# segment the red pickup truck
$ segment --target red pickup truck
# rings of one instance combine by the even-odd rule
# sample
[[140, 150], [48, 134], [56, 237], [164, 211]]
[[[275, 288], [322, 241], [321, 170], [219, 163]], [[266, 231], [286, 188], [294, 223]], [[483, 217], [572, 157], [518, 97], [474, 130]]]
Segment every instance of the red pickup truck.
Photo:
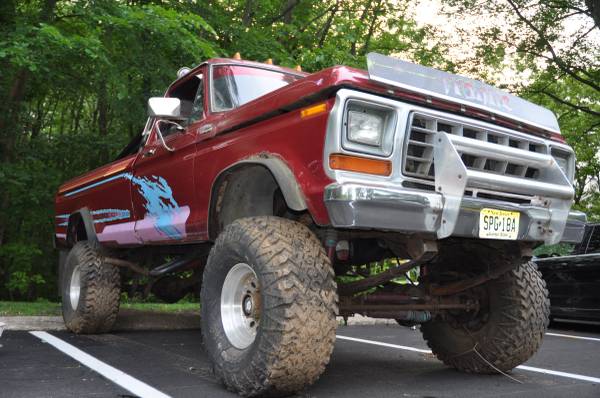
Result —
[[[585, 214], [571, 211], [575, 156], [560, 134], [556, 119], [550, 111], [477, 81], [376, 54], [368, 54], [368, 71], [338, 66], [311, 74], [272, 65], [233, 59], [212, 59], [193, 69], [182, 69], [163, 97], [149, 99], [149, 117], [144, 129], [113, 162], [63, 184], [56, 195], [56, 244], [61, 253], [60, 278], [65, 323], [75, 334], [108, 332], [117, 316], [121, 292], [150, 294], [171, 302], [200, 289], [203, 341], [218, 379], [243, 396], [291, 394], [316, 381], [328, 362], [335, 340], [336, 316], [362, 315], [396, 319], [400, 325], [418, 325], [437, 358], [462, 371], [481, 373], [508, 371], [528, 359], [539, 347], [548, 321], [549, 305], [545, 284], [530, 258], [532, 249], [541, 243], [576, 242], [582, 238]], [[403, 276], [418, 269], [418, 282]]]

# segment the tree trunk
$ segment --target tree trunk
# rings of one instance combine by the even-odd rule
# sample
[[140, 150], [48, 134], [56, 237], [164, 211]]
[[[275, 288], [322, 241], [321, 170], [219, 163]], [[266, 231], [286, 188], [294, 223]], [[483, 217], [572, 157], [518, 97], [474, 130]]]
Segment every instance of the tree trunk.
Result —
[[83, 94], [79, 99], [76, 107], [76, 111], [72, 127], [71, 134], [76, 134], [79, 129], [79, 126], [81, 118], [82, 110], [83, 112], [84, 99]]
[[300, 0], [287, 0], [286, 5], [282, 13], [284, 23], [288, 24], [292, 23], [293, 11], [296, 6], [300, 3]]
[[593, 19], [596, 27], [600, 29], [600, 2], [597, 0], [585, 0], [585, 3], [588, 8]]
[[375, 29], [377, 26], [377, 22], [381, 13], [382, 5], [383, 0], [379, 0], [377, 4], [374, 9], [373, 15], [365, 41], [365, 43], [361, 51], [363, 55], [367, 53], [369, 49], [371, 39], [372, 39]]
[[97, 101], [98, 117], [98, 127], [99, 135], [104, 136], [108, 135], [108, 112], [107, 91], [106, 82], [102, 81], [99, 88]]
[[339, 8], [340, 2], [340, 0], [336, 1], [336, 2], [329, 15], [322, 30], [320, 39], [319, 40], [319, 47], [322, 47], [325, 41], [328, 34], [329, 30], [331, 27], [336, 14]]
[[44, 106], [43, 106], [45, 98], [41, 98], [37, 100], [36, 108], [36, 112], [35, 119], [32, 125], [31, 132], [31, 138], [36, 139], [39, 135], [43, 124], [43, 120], [45, 115], [44, 110]]
[[45, 0], [44, 5], [40, 15], [40, 22], [44, 23], [51, 22], [54, 18], [54, 11], [56, 6], [57, 0]]
[[[8, 95], [4, 98], [0, 98], [0, 138], [0, 163], [12, 161], [14, 157], [14, 150], [22, 104], [25, 94], [29, 77], [29, 70], [22, 68], [14, 74], [14, 80]], [[11, 25], [14, 25], [14, 16], [16, 12], [14, 0], [2, 0], [0, 7], [0, 30], [10, 29]], [[54, 11], [57, 0], [46, 0], [39, 17], [40, 23], [46, 23], [51, 22], [54, 18]], [[0, 212], [0, 245], [5, 244], [6, 234], [6, 221]], [[0, 203], [3, 209], [7, 209], [10, 205], [10, 198], [5, 189], [0, 192]]]
[[0, 161], [10, 161], [13, 156], [15, 140], [16, 140], [16, 131], [21, 111], [21, 107], [25, 92], [26, 84], [29, 77], [29, 73], [26, 69], [22, 69], [17, 72], [6, 101], [2, 117], [0, 119], [0, 132], [3, 136], [0, 143]]
[[15, 23], [15, 17], [16, 13], [15, 0], [2, 0], [0, 3], [0, 29], [3, 31], [9, 31], [13, 30]]
[[250, 26], [254, 13], [254, 0], [246, 0], [242, 19], [242, 24], [245, 26]]
[[355, 37], [353, 41], [352, 42], [350, 51], [351, 55], [355, 56], [356, 54], [358, 38], [360, 35], [362, 29], [362, 24], [366, 18], [371, 7], [372, 1], [373, 0], [369, 0], [362, 12], [358, 22], [358, 25], [357, 32], [355, 32]]
[[[26, 90], [29, 77], [29, 71], [25, 68], [21, 68], [15, 74], [13, 83], [7, 97], [0, 108], [2, 114], [0, 117], [0, 133], [5, 137], [0, 136], [0, 162], [10, 160], [13, 156], [16, 133], [15, 129], [19, 126], [19, 121], [22, 103]], [[54, 11], [57, 0], [46, 0], [40, 13], [39, 18], [39, 23], [46, 23], [51, 22], [54, 18]], [[3, 0], [0, 9], [2, 13], [0, 20], [3, 24], [7, 18], [15, 17], [14, 1], [7, 1]], [[6, 11], [6, 15], [2, 14]]]

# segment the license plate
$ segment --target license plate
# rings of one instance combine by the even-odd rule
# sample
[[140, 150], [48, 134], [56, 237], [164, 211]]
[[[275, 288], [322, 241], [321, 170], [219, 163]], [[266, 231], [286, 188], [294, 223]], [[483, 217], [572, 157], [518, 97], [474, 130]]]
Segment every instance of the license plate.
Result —
[[519, 228], [520, 213], [517, 212], [485, 208], [480, 210], [479, 233], [479, 237], [486, 239], [515, 240], [517, 239]]

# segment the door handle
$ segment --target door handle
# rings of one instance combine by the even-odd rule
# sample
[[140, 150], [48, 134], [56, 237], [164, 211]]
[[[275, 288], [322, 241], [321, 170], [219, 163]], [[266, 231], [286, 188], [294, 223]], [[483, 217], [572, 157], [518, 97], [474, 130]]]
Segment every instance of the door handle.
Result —
[[156, 149], [154, 148], [151, 149], [143, 153], [143, 157], [149, 157], [153, 156], [156, 152]]
[[212, 131], [214, 126], [211, 124], [206, 124], [204, 125], [198, 129], [197, 128], [197, 133], [200, 134], [204, 134], [208, 133]]

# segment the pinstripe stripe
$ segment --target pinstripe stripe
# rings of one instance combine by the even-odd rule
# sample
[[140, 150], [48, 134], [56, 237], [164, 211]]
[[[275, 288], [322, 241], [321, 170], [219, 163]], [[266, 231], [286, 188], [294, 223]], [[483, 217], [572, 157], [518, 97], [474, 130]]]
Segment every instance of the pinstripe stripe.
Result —
[[121, 173], [96, 182], [92, 184], [86, 186], [64, 194], [66, 197], [71, 196], [76, 194], [87, 190], [104, 184], [121, 178], [131, 178], [131, 174], [129, 173]]

